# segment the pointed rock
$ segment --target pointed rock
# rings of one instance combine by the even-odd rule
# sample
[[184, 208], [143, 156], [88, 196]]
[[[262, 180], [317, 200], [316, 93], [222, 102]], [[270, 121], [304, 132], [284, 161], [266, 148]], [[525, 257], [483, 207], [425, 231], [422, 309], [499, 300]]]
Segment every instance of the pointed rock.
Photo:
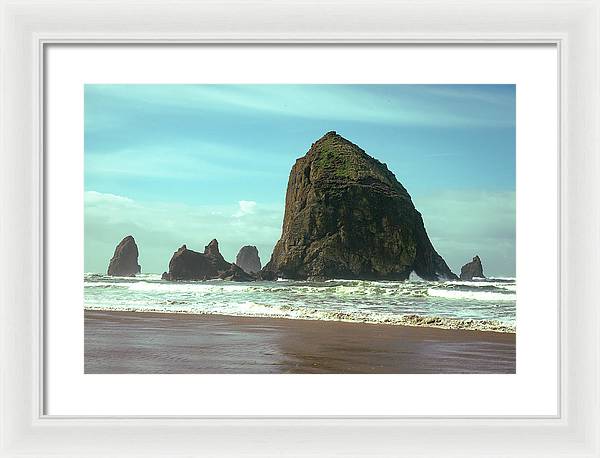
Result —
[[485, 278], [481, 261], [477, 254], [472, 260], [472, 261], [462, 266], [460, 276], [460, 280], [471, 280], [475, 277], [481, 278]]
[[246, 245], [241, 248], [237, 255], [235, 264], [243, 269], [246, 273], [255, 273], [261, 271], [261, 262], [259, 257], [258, 250], [255, 246]]
[[128, 235], [119, 243], [115, 249], [114, 254], [109, 263], [107, 274], [110, 276], [126, 276], [131, 277], [141, 272], [141, 267], [138, 263], [138, 258], [139, 254], [137, 245], [134, 239], [131, 235]]
[[173, 255], [169, 263], [169, 271], [163, 273], [162, 279], [171, 281], [184, 280], [206, 280], [218, 278], [225, 272], [229, 271], [233, 266], [225, 260], [219, 251], [218, 241], [214, 238], [205, 248], [203, 253], [198, 252], [188, 249], [185, 244], [177, 250]]
[[226, 261], [221, 254], [219, 250], [218, 241], [214, 239], [205, 247], [204, 254], [209, 257], [213, 260], [218, 271], [222, 271], [226, 270], [230, 268], [231, 264]]
[[409, 194], [385, 165], [365, 153], [362, 149], [334, 132], [329, 132], [312, 145], [306, 155], [296, 161], [289, 176], [282, 235], [275, 247], [270, 261], [263, 270], [271, 272], [271, 276], [279, 276], [292, 279], [318, 279], [345, 278], [406, 280], [413, 271], [423, 279], [432, 280], [457, 278], [431, 244], [425, 229], [421, 215], [415, 208]]

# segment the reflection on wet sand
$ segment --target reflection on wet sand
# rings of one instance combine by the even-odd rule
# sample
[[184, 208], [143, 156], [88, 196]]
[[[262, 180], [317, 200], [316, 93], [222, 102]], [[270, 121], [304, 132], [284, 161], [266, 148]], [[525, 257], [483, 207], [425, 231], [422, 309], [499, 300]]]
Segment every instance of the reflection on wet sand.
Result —
[[354, 323], [199, 315], [85, 311], [85, 373], [383, 373], [515, 373], [515, 334]]

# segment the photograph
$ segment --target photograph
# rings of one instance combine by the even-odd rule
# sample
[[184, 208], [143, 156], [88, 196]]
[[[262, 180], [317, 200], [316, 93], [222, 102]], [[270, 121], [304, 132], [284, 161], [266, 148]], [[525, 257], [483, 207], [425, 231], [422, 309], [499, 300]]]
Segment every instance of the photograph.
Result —
[[84, 374], [515, 374], [517, 319], [516, 238], [516, 84], [85, 84], [83, 89], [84, 157]]

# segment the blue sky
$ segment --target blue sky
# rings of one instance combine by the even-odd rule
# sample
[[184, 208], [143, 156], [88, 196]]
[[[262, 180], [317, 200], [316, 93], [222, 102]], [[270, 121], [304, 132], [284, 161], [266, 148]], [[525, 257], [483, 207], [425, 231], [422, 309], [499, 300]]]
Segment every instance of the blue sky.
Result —
[[332, 129], [362, 147], [369, 154], [386, 163], [409, 192], [422, 216], [433, 244], [455, 272], [476, 253], [481, 256], [486, 272], [495, 275], [515, 275], [515, 85], [95, 85], [85, 85], [85, 271], [104, 272], [116, 244], [129, 233], [138, 241], [142, 271], [159, 273], [167, 269], [171, 253], [184, 243], [199, 251], [213, 238], [218, 238], [224, 258], [233, 261], [239, 248], [246, 244], [257, 245], [264, 265], [281, 233], [285, 193], [290, 169], [296, 158], [303, 156], [314, 141]]

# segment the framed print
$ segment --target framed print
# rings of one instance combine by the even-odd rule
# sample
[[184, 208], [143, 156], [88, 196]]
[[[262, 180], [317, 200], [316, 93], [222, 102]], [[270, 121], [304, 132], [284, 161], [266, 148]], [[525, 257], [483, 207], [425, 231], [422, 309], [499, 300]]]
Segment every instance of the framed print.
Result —
[[599, 267], [597, 194], [598, 162], [598, 2], [500, 4], [492, 2], [408, 4], [367, 3], [176, 3], [169, 6], [145, 1], [101, 4], [54, 1], [44, 5], [3, 2], [2, 121], [2, 253], [7, 262], [2, 265], [2, 455], [257, 455], [266, 456], [351, 455], [562, 456], [598, 456], [598, 319], [595, 274]]

